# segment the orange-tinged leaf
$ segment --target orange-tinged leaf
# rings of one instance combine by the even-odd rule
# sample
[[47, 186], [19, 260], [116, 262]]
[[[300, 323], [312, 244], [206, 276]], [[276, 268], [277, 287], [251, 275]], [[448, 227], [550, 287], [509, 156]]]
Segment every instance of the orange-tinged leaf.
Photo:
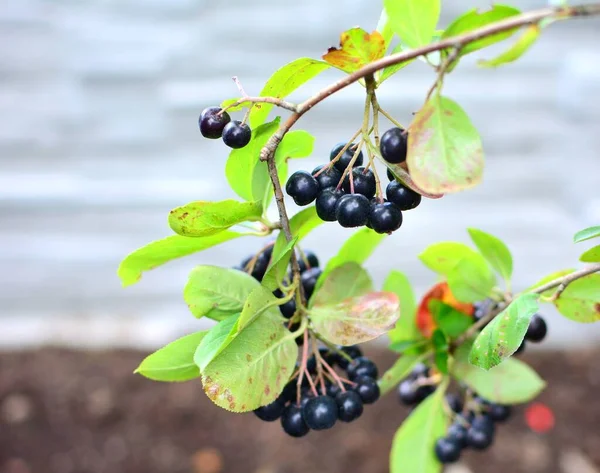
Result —
[[474, 309], [473, 304], [458, 302], [449, 288], [447, 282], [440, 282], [432, 287], [422, 298], [418, 308], [416, 322], [419, 329], [424, 336], [431, 337], [434, 331], [437, 327], [429, 307], [430, 300], [438, 300], [451, 307], [470, 316], [474, 314]]
[[340, 37], [340, 48], [333, 47], [328, 49], [327, 53], [322, 57], [327, 63], [346, 72], [351, 73], [360, 69], [366, 65], [374, 61], [383, 57], [386, 49], [386, 45], [384, 37], [377, 30], [370, 34], [366, 31], [360, 28], [353, 28], [342, 33]]

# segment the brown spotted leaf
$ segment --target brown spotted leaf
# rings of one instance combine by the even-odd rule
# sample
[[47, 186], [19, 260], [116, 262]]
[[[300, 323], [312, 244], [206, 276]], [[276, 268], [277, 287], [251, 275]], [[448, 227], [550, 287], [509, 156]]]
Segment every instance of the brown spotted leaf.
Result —
[[346, 346], [369, 341], [382, 335], [393, 328], [400, 315], [398, 296], [391, 292], [373, 292], [364, 295], [347, 299], [334, 305], [314, 306], [310, 312], [311, 319], [317, 331], [330, 342]]
[[499, 314], [482, 330], [473, 343], [469, 356], [469, 363], [484, 369], [488, 370], [500, 364], [505, 359], [512, 355], [520, 346], [527, 331], [532, 316], [537, 312], [539, 295], [531, 293], [525, 293], [516, 298], [506, 309]]
[[342, 33], [340, 37], [340, 48], [331, 47], [328, 51], [322, 58], [329, 64], [346, 72], [351, 73], [360, 69], [366, 65], [374, 61], [383, 57], [385, 53], [386, 46], [384, 37], [377, 30], [370, 34], [361, 28], [353, 28]]
[[235, 412], [247, 412], [274, 401], [281, 392], [292, 374], [297, 356], [298, 350], [292, 334], [283, 326], [281, 317], [273, 315], [269, 310], [251, 321], [238, 332], [237, 322], [231, 330], [231, 341], [210, 362], [202, 371], [202, 380], [204, 391], [213, 402], [224, 409]]
[[559, 312], [564, 316], [577, 322], [584, 323], [596, 322], [600, 320], [600, 274], [591, 274], [568, 284], [565, 290], [554, 303]]
[[481, 182], [484, 165], [484, 156], [480, 136], [467, 115], [459, 105], [450, 99], [435, 93], [417, 114], [409, 128], [407, 164], [412, 178], [417, 187], [429, 193], [438, 194], [455, 192], [473, 187]]
[[354, 261], [349, 261], [335, 267], [326, 274], [323, 281], [311, 298], [310, 302], [310, 306], [327, 306], [336, 304], [345, 301], [346, 299], [363, 295], [371, 291], [373, 287], [372, 282], [366, 270], [358, 263]]

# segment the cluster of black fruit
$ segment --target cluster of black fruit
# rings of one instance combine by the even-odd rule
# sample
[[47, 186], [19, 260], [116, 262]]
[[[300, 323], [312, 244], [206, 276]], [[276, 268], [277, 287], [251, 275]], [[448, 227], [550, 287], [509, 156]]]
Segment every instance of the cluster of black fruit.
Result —
[[[286, 183], [286, 191], [294, 200], [297, 205], [304, 206], [316, 201], [316, 212], [323, 221], [338, 221], [342, 227], [359, 227], [365, 225], [379, 233], [390, 233], [400, 228], [403, 218], [402, 212], [417, 207], [421, 201], [421, 195], [408, 188], [396, 180], [394, 175], [388, 169], [388, 177], [391, 181], [386, 188], [386, 199], [375, 197], [377, 188], [375, 176], [372, 170], [363, 167], [363, 154], [361, 150], [354, 159], [356, 144], [339, 143], [330, 152], [330, 164], [318, 166], [312, 172], [298, 171], [292, 174]], [[407, 138], [403, 129], [393, 127], [382, 136], [380, 146], [381, 155], [388, 163], [397, 164], [406, 161], [407, 147]], [[352, 162], [351, 177], [347, 173], [342, 182], [342, 176]]]
[[[543, 341], [547, 334], [547, 325], [544, 318], [540, 314], [535, 314], [532, 318], [525, 336], [524, 339], [518, 349], [516, 350], [515, 354], [520, 354], [525, 350], [527, 342], [539, 343]], [[477, 321], [486, 316], [491, 311], [497, 309], [497, 302], [488, 299], [484, 301], [475, 303], [474, 320]]]
[[[290, 381], [276, 400], [270, 404], [257, 409], [253, 412], [262, 420], [270, 422], [280, 419], [283, 430], [292, 437], [303, 437], [311, 430], [324, 430], [332, 428], [338, 420], [342, 422], [352, 422], [362, 415], [365, 404], [372, 404], [379, 398], [380, 392], [376, 380], [378, 373], [377, 367], [371, 360], [364, 356], [358, 346], [341, 347], [342, 354], [325, 348], [319, 348], [320, 356], [332, 367], [338, 367], [345, 371], [347, 378], [353, 384], [344, 384], [344, 391], [339, 385], [326, 380], [325, 391], [315, 396], [306, 378], [302, 382], [300, 400], [297, 395], [297, 378]], [[316, 375], [318, 362], [314, 355], [307, 361], [307, 369], [311, 375]], [[322, 386], [317, 382], [317, 389], [321, 390]]]
[[199, 126], [201, 134], [206, 138], [215, 139], [222, 138], [224, 143], [231, 148], [236, 149], [243, 148], [250, 142], [251, 136], [251, 129], [247, 124], [236, 120], [232, 121], [230, 115], [219, 107], [209, 107], [202, 111], [199, 118]]

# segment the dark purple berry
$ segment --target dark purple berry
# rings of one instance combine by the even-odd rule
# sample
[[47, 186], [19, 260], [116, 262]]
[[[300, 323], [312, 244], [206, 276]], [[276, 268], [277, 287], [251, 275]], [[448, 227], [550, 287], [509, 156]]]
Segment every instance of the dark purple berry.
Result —
[[297, 380], [293, 379], [286, 384], [283, 390], [278, 399], [285, 404], [296, 400], [297, 394]]
[[[349, 356], [353, 360], [363, 355], [362, 350], [358, 346], [354, 345], [352, 346], [346, 346], [341, 348], [344, 353]], [[345, 370], [348, 366], [350, 362], [349, 362], [347, 358], [341, 355], [339, 356], [338, 364], [341, 368]]]
[[369, 218], [370, 227], [376, 232], [381, 234], [386, 233], [390, 233], [400, 228], [403, 218], [401, 210], [394, 204], [390, 202], [386, 202], [382, 203], [377, 203], [371, 206]]
[[360, 194], [346, 194], [339, 199], [335, 213], [336, 219], [342, 227], [350, 228], [363, 226], [367, 223], [370, 210], [370, 204], [367, 198]]
[[527, 341], [523, 340], [520, 345], [514, 353], [514, 355], [522, 354], [525, 351], [526, 347], [526, 342]]
[[254, 411], [255, 415], [261, 419], [261, 420], [269, 422], [274, 421], [280, 418], [285, 408], [285, 404], [279, 398], [271, 403], [265, 406], [260, 407]]
[[[349, 165], [356, 151], [355, 145], [353, 142], [350, 146], [336, 162], [333, 166], [342, 174]], [[334, 159], [346, 145], [346, 143], [339, 143], [331, 150], [330, 157], [330, 162]], [[361, 150], [356, 160], [353, 165], [353, 167], [361, 166], [363, 163], [363, 154]]]
[[251, 141], [251, 129], [247, 124], [243, 124], [239, 121], [231, 121], [224, 127], [222, 137], [225, 144], [230, 148], [237, 149], [245, 147]]
[[407, 135], [403, 129], [396, 127], [388, 130], [381, 136], [380, 147], [381, 155], [383, 159], [390, 163], [397, 164], [404, 162], [407, 156]]
[[317, 214], [321, 220], [331, 222], [336, 220], [336, 211], [337, 205], [341, 197], [345, 195], [341, 189], [337, 190], [333, 188], [328, 188], [321, 191], [316, 200], [316, 210]]
[[371, 404], [378, 400], [380, 396], [380, 390], [378, 385], [374, 378], [367, 376], [362, 376], [354, 381], [358, 384], [353, 388], [361, 398], [364, 404]]
[[311, 268], [315, 268], [319, 266], [319, 261], [317, 257], [313, 252], [309, 251], [304, 251], [304, 257], [298, 256], [298, 262], [301, 273]]
[[346, 370], [349, 379], [353, 381], [363, 376], [368, 376], [375, 379], [378, 375], [378, 371], [377, 367], [374, 362], [369, 359], [365, 357], [361, 356], [353, 360], [353, 362], [349, 364]]
[[[365, 167], [357, 167], [352, 170], [354, 193], [363, 195], [368, 199], [373, 198], [376, 192], [376, 183], [374, 174], [370, 169], [365, 171]], [[346, 193], [350, 193], [351, 191], [350, 180], [348, 176], [344, 179], [343, 187]]]
[[302, 413], [302, 409], [294, 404], [290, 404], [285, 408], [281, 417], [281, 424], [284, 432], [293, 437], [302, 437], [308, 433], [310, 429], [309, 428], [304, 420]]
[[308, 427], [314, 430], [325, 430], [331, 428], [336, 422], [338, 418], [338, 405], [334, 399], [326, 395], [323, 395], [310, 399], [302, 409], [302, 414], [305, 422]]
[[492, 403], [488, 406], [488, 410], [487, 412], [489, 416], [493, 421], [498, 422], [505, 422], [510, 416], [512, 411], [511, 406]]
[[477, 450], [483, 450], [487, 448], [492, 444], [494, 436], [492, 432], [486, 430], [482, 430], [471, 427], [467, 432], [467, 446], [468, 446]]
[[338, 393], [335, 399], [338, 406], [338, 417], [340, 421], [346, 422], [350, 422], [358, 418], [363, 412], [363, 402], [359, 394], [353, 391], [347, 391]]
[[397, 181], [391, 181], [386, 188], [386, 195], [388, 200], [398, 206], [403, 211], [414, 209], [421, 203], [421, 195], [415, 192]]
[[417, 363], [413, 368], [410, 374], [411, 379], [416, 379], [422, 377], [428, 377], [430, 373], [430, 367], [423, 363]]
[[435, 453], [440, 463], [445, 464], [456, 462], [460, 458], [461, 448], [459, 444], [453, 440], [449, 438], [441, 438], [436, 442], [435, 447]]
[[493, 420], [487, 413], [482, 415], [477, 415], [471, 422], [471, 429], [486, 431], [490, 432], [492, 435], [495, 431], [495, 425]]
[[540, 316], [536, 314], [532, 317], [525, 337], [529, 341], [536, 343], [543, 341], [546, 336], [547, 332], [547, 326], [545, 320]]
[[287, 319], [291, 319], [295, 313], [296, 311], [296, 303], [294, 298], [293, 298], [281, 305], [279, 307], [281, 314]]
[[249, 257], [241, 263], [244, 269], [244, 271], [249, 271], [252, 276], [259, 281], [261, 281], [265, 274], [269, 264], [270, 260], [271, 253], [264, 251], [258, 255], [254, 261], [254, 265], [252, 267], [252, 261], [255, 257], [254, 255]]
[[453, 412], [458, 413], [460, 413], [463, 409], [463, 402], [460, 396], [456, 394], [452, 393], [450, 393], [445, 396], [447, 404], [451, 408]]
[[313, 293], [318, 279], [322, 272], [321, 268], [311, 268], [302, 273], [301, 278], [301, 282], [303, 286], [304, 291], [307, 298], [310, 298]]
[[[332, 187], [336, 187], [339, 183], [342, 177], [342, 173], [335, 167], [328, 168], [323, 171], [317, 176], [315, 178], [317, 181], [321, 190], [323, 190]], [[315, 168], [312, 172], [313, 176], [326, 166], [324, 165], [320, 165]]]
[[217, 139], [222, 137], [224, 127], [231, 121], [231, 119], [228, 113], [224, 112], [219, 115], [222, 109], [219, 107], [209, 107], [202, 111], [199, 118], [199, 126], [201, 134], [206, 138]]
[[389, 180], [390, 181], [394, 181], [396, 178], [392, 171], [388, 168], [387, 171], [387, 176]]
[[447, 432], [447, 437], [455, 442], [462, 448], [466, 447], [467, 443], [467, 428], [463, 425], [455, 421], [449, 428]]
[[319, 192], [319, 186], [315, 178], [309, 173], [305, 171], [295, 171], [289, 178], [286, 185], [286, 193], [291, 196], [297, 205], [302, 206], [308, 205], [315, 200]]

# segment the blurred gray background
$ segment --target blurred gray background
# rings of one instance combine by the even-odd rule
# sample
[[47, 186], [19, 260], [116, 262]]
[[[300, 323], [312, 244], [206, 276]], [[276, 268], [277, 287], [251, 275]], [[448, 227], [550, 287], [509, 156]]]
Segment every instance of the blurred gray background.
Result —
[[[17, 348], [49, 343], [89, 347], [116, 346], [155, 346], [203, 325], [189, 314], [180, 294], [189, 271], [199, 263], [234, 265], [261, 244], [250, 237], [172, 263], [144, 275], [138, 285], [123, 290], [115, 273], [119, 262], [131, 250], [170, 234], [166, 219], [169, 209], [192, 200], [234, 197], [223, 176], [227, 150], [221, 142], [201, 139], [196, 122], [200, 110], [238, 94], [230, 77], [237, 75], [248, 93], [257, 94], [274, 69], [300, 56], [319, 57], [329, 45], [337, 45], [340, 31], [356, 25], [374, 30], [379, 14], [379, 3], [365, 0], [282, 2], [270, 0], [208, 2], [201, 0], [1, 0], [0, 15], [0, 347]], [[574, 231], [600, 222], [600, 20], [593, 19], [553, 25], [523, 60], [495, 71], [476, 68], [477, 56], [469, 57], [446, 81], [445, 93], [463, 105], [480, 131], [488, 157], [484, 183], [475, 190], [424, 203], [416, 210], [406, 214], [403, 228], [385, 241], [367, 265], [378, 283], [395, 267], [411, 276], [420, 295], [436, 278], [417, 261], [417, 254], [429, 244], [441, 240], [467, 240], [465, 227], [477, 227], [497, 235], [507, 241], [515, 256], [515, 287], [523, 288], [553, 270], [574, 266], [585, 247], [571, 244]], [[292, 169], [310, 169], [326, 160], [333, 144], [350, 137], [362, 118], [361, 88], [355, 85], [321, 104], [298, 124], [317, 136], [314, 156], [292, 163]], [[406, 124], [433, 80], [432, 70], [418, 61], [380, 88], [380, 103]], [[552, 313], [549, 346], [600, 339], [600, 326], [580, 326]], [[326, 261], [350, 232], [330, 223], [314, 232], [305, 243]], [[343, 74], [332, 69], [291, 96], [300, 101]], [[442, 25], [464, 10], [489, 2], [445, 1]], [[543, 0], [510, 2], [527, 9], [546, 5]]]

